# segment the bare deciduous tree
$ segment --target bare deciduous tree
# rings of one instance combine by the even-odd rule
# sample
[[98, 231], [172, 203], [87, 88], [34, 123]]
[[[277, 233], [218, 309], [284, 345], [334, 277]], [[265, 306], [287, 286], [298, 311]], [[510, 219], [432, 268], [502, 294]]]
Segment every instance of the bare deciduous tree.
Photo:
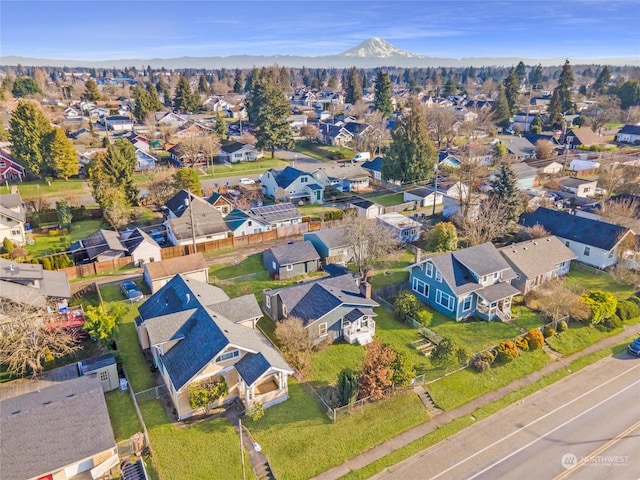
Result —
[[535, 154], [536, 158], [542, 160], [552, 158], [555, 152], [555, 148], [552, 142], [548, 140], [541, 139], [536, 142], [535, 149]]
[[355, 214], [347, 218], [344, 228], [346, 241], [353, 246], [355, 263], [357, 267], [362, 280], [366, 280], [373, 269], [390, 254], [397, 248], [397, 242], [391, 230], [377, 223], [376, 220], [358, 216]]
[[279, 341], [281, 349], [287, 361], [303, 375], [308, 375], [311, 365], [311, 359], [312, 345], [310, 340], [309, 333], [305, 328], [301, 319], [296, 317], [290, 317], [276, 322], [275, 334]]
[[456, 121], [455, 113], [451, 108], [435, 107], [426, 109], [427, 126], [432, 135], [433, 139], [437, 144], [439, 149], [442, 148], [443, 141], [446, 144], [450, 142], [455, 137], [454, 125]]
[[0, 304], [0, 363], [7, 364], [7, 370], [12, 374], [18, 376], [24, 376], [30, 373], [36, 375], [43, 370], [45, 362], [67, 355], [79, 349], [77, 336], [71, 331], [64, 329], [50, 329], [45, 327], [44, 320], [50, 316], [46, 309], [33, 307], [27, 304], [16, 303], [2, 300]]
[[547, 282], [535, 290], [528, 293], [526, 297], [526, 303], [531, 308], [541, 311], [544, 316], [554, 324], [554, 328], [557, 328], [557, 322], [567, 316], [578, 320], [582, 320], [588, 318], [590, 314], [589, 308], [584, 303], [580, 301], [580, 295], [566, 286], [563, 279], [555, 279]]
[[508, 228], [508, 212], [504, 205], [495, 197], [484, 199], [480, 204], [477, 215], [460, 216], [456, 218], [456, 224], [460, 233], [466, 240], [470, 247], [494, 240], [504, 234]]
[[150, 201], [158, 205], [164, 205], [169, 199], [175, 195], [176, 191], [174, 184], [173, 174], [175, 173], [175, 169], [170, 169], [160, 170], [156, 169], [150, 182], [147, 188]]
[[390, 135], [389, 131], [386, 127], [386, 121], [380, 112], [377, 111], [371, 115], [370, 115], [367, 122], [372, 128], [366, 130], [353, 141], [351, 146], [357, 151], [369, 152], [373, 155], [377, 155], [388, 143], [390, 139]]
[[627, 223], [631, 220], [640, 218], [640, 202], [632, 197], [625, 199], [609, 200], [601, 202], [601, 216], [610, 223], [619, 224], [623, 224]]
[[316, 140], [320, 137], [320, 132], [317, 126], [312, 124], [307, 124], [301, 127], [300, 133], [306, 140], [311, 142]]

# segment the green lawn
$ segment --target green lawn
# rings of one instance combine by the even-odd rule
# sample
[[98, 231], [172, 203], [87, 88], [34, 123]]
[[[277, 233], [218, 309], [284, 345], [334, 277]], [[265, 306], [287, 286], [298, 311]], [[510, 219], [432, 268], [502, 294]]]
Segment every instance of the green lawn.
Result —
[[592, 290], [603, 290], [614, 294], [619, 299], [625, 299], [634, 294], [634, 290], [633, 286], [621, 284], [615, 281], [609, 274], [572, 261], [571, 270], [567, 277], [567, 286], [574, 288], [581, 292]]
[[275, 475], [286, 480], [306, 479], [341, 463], [357, 454], [370, 448], [428, 419], [428, 413], [416, 394], [410, 393], [400, 394], [385, 400], [356, 409], [352, 412], [340, 417], [334, 425], [321, 411], [316, 401], [295, 380], [289, 380], [289, 400], [266, 410], [265, 416], [255, 423], [247, 419], [246, 423], [254, 438], [262, 447], [274, 469]]
[[619, 333], [622, 329], [618, 329], [611, 331], [605, 331], [593, 326], [584, 324], [579, 322], [574, 321], [569, 323], [569, 329], [554, 336], [546, 339], [547, 344], [553, 349], [565, 355], [568, 355], [579, 351], [606, 337]]
[[142, 430], [135, 409], [134, 405], [128, 390], [123, 392], [120, 389], [105, 393], [105, 397], [116, 442], [128, 439], [134, 434]]
[[[17, 184], [19, 193], [24, 201], [38, 197], [42, 197], [46, 198], [59, 196], [65, 194], [69, 195], [80, 194], [91, 194], [88, 183], [77, 178], [73, 178], [66, 181], [64, 180], [48, 178], [40, 180], [27, 181]], [[12, 191], [3, 184], [0, 188], [0, 193], [9, 193]]]
[[447, 323], [432, 327], [432, 329], [442, 337], [447, 337], [467, 346], [474, 352], [478, 352], [494, 346], [500, 342], [518, 336], [521, 332], [512, 325], [496, 321], [489, 322], [485, 321], [467, 322], [457, 322], [451, 321]]
[[383, 261], [379, 267], [373, 273], [374, 275], [371, 281], [372, 288], [375, 290], [385, 286], [407, 281], [409, 277], [409, 271], [403, 270], [414, 261], [415, 256], [412, 250], [408, 248], [389, 256], [387, 260]]
[[[226, 419], [213, 419], [190, 426], [182, 425], [178, 428], [170, 422], [165, 410], [160, 401], [155, 400], [141, 403], [140, 408], [148, 430], [153, 452], [163, 480], [181, 480], [224, 479], [235, 480], [242, 477], [242, 472], [239, 443], [239, 438], [232, 426]], [[250, 465], [247, 457], [246, 461], [248, 478], [253, 478]]]
[[262, 256], [259, 252], [258, 254], [250, 255], [241, 262], [236, 264], [214, 264], [209, 267], [209, 273], [210, 277], [224, 280], [251, 274], [257, 274], [264, 273], [264, 279], [267, 280], [268, 278], [267, 272], [262, 263]]
[[85, 220], [72, 223], [72, 227], [68, 234], [64, 236], [51, 236], [44, 234], [34, 234], [35, 244], [26, 246], [30, 256], [35, 258], [45, 256], [53, 253], [57, 250], [67, 250], [72, 243], [85, 237], [90, 234], [95, 232], [100, 229], [103, 224], [102, 220]]
[[244, 162], [232, 163], [224, 165], [219, 164], [215, 164], [214, 167], [209, 169], [206, 175], [201, 176], [201, 178], [219, 178], [238, 175], [262, 173], [271, 168], [285, 167], [288, 163], [276, 157], [272, 159], [269, 155], [253, 162]]
[[335, 385], [339, 372], [345, 368], [350, 368], [357, 372], [360, 368], [364, 357], [365, 347], [360, 345], [351, 344], [341, 341], [329, 346], [319, 352], [313, 354], [312, 361], [312, 366], [309, 378], [309, 382], [316, 390], [329, 385]]
[[519, 311], [519, 314], [517, 316], [513, 315], [513, 323], [519, 326], [528, 330], [532, 328], [539, 327], [546, 323], [545, 319], [539, 314], [535, 312], [524, 306], [520, 306], [518, 307], [513, 307], [511, 312]]
[[134, 320], [138, 313], [136, 305], [128, 305], [129, 310], [127, 314], [121, 319], [116, 337], [116, 344], [119, 352], [122, 356], [128, 378], [135, 392], [139, 392], [146, 389], [152, 388], [154, 385], [150, 370], [145, 359], [140, 346], [135, 326]]
[[332, 160], [334, 155], [338, 155], [343, 159], [350, 159], [354, 157], [355, 153], [353, 150], [343, 147], [326, 145], [317, 143], [313, 143], [306, 141], [297, 141], [294, 150], [301, 153], [320, 160], [325, 161]]
[[390, 206], [397, 205], [403, 202], [403, 192], [395, 193], [385, 193], [381, 194], [376, 192], [376, 193], [360, 195], [363, 197], [384, 206]]
[[340, 209], [327, 205], [305, 204], [305, 205], [297, 207], [300, 212], [304, 215], [312, 217], [323, 218], [326, 213], [333, 212], [331, 213], [340, 211]]
[[435, 382], [426, 387], [437, 406], [445, 410], [450, 410], [466, 403], [486, 393], [497, 389], [515, 380], [540, 369], [550, 361], [549, 356], [541, 350], [530, 352], [525, 352], [518, 358], [512, 362], [505, 364], [494, 363], [490, 369], [482, 373], [477, 372], [471, 368], [467, 368]]

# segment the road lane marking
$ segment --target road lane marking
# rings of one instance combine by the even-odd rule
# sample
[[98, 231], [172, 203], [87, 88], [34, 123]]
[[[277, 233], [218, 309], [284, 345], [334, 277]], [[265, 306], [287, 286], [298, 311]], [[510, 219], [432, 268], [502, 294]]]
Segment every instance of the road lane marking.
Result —
[[568, 469], [553, 479], [554, 480], [562, 480], [572, 475], [580, 468], [590, 462], [590, 459], [599, 455], [605, 451], [610, 447], [614, 445], [624, 438], [640, 426], [640, 421], [629, 427], [612, 439], [594, 451], [587, 455], [583, 456], [581, 460], [574, 466]]
[[[632, 367], [622, 372], [614, 377], [582, 394], [570, 401], [561, 405], [553, 410], [525, 425], [469, 456], [460, 461], [443, 471], [432, 477], [431, 480], [435, 480], [452, 470], [465, 463], [469, 460], [481, 454], [500, 443], [505, 441], [515, 435], [550, 416], [596, 391], [632, 371], [640, 367], [640, 364], [637, 364]], [[614, 396], [633, 386], [640, 381], [636, 381], [621, 391], [617, 392]], [[496, 465], [510, 457], [506, 457], [491, 467]], [[511, 455], [518, 453], [521, 450], [518, 450]], [[484, 473], [486, 469], [481, 472], [479, 473]], [[548, 434], [553, 432], [548, 432]]]

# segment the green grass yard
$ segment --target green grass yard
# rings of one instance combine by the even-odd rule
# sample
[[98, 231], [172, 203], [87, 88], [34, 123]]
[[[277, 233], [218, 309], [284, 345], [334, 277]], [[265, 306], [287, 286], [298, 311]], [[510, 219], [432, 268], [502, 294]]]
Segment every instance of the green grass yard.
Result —
[[369, 200], [377, 203], [384, 206], [392, 206], [397, 205], [403, 202], [403, 192], [395, 193], [383, 193], [373, 192], [375, 193], [359, 195]]
[[591, 290], [602, 290], [612, 293], [619, 299], [625, 299], [634, 294], [634, 290], [633, 286], [626, 285], [616, 282], [608, 273], [574, 262], [571, 264], [571, 270], [567, 277], [566, 285], [580, 292], [585, 292]]
[[[619, 333], [622, 329], [617, 329], [610, 331], [606, 331], [595, 326], [587, 325], [574, 321], [569, 323], [569, 329], [554, 336], [546, 339], [547, 344], [553, 349], [565, 355], [568, 355], [579, 351], [605, 338]], [[634, 325], [640, 323], [640, 316], [623, 323]]]
[[34, 234], [35, 244], [26, 246], [30, 256], [36, 258], [51, 254], [61, 250], [67, 250], [72, 243], [85, 237], [90, 234], [95, 232], [101, 228], [103, 224], [102, 220], [84, 220], [72, 223], [72, 227], [68, 234], [63, 236], [52, 236], [45, 234]]
[[246, 424], [255, 439], [262, 447], [274, 469], [275, 475], [286, 480], [306, 479], [318, 474], [416, 425], [428, 420], [428, 412], [416, 395], [410, 392], [397, 395], [382, 401], [356, 409], [349, 413], [339, 417], [335, 424], [321, 411], [316, 401], [295, 380], [289, 380], [289, 400], [266, 410], [265, 417], [255, 422], [246, 419]]
[[545, 319], [539, 314], [535, 312], [524, 306], [512, 307], [512, 312], [514, 315], [512, 318], [514, 324], [527, 330], [539, 327], [547, 323]]
[[214, 264], [209, 267], [209, 273], [211, 278], [215, 278], [223, 280], [252, 274], [256, 274], [258, 276], [262, 273], [264, 273], [264, 279], [268, 280], [267, 272], [262, 263], [262, 254], [258, 253], [247, 257], [241, 262], [237, 264]]
[[128, 439], [135, 433], [142, 431], [142, 429], [136, 413], [134, 405], [130, 395], [129, 391], [122, 391], [118, 389], [105, 394], [106, 401], [116, 442]]
[[137, 392], [154, 387], [154, 384], [149, 367], [145, 359], [140, 346], [134, 322], [136, 316], [138, 315], [137, 306], [129, 304], [127, 313], [120, 321], [116, 338], [116, 344], [119, 352], [123, 357], [123, 361], [128, 378], [135, 392]]
[[468, 346], [473, 352], [478, 352], [494, 346], [500, 342], [517, 336], [521, 333], [517, 328], [506, 323], [496, 321], [456, 322], [451, 322], [432, 327], [432, 329], [441, 336], [450, 338], [461, 344]]
[[343, 147], [326, 145], [318, 143], [314, 143], [306, 141], [297, 141], [294, 150], [301, 153], [320, 160], [325, 161], [332, 160], [334, 156], [339, 156], [343, 159], [350, 159], [354, 157], [356, 151]]
[[244, 162], [232, 163], [223, 165], [219, 164], [215, 164], [213, 168], [209, 168], [206, 175], [201, 176], [201, 178], [219, 178], [247, 174], [259, 174], [271, 168], [280, 168], [289, 164], [283, 160], [276, 157], [271, 159], [270, 154], [260, 159], [252, 162]]
[[[19, 192], [24, 201], [40, 197], [47, 198], [54, 197], [58, 197], [62, 195], [82, 195], [91, 193], [87, 182], [77, 178], [73, 178], [66, 180], [48, 178], [39, 180], [27, 181], [16, 184]], [[2, 185], [0, 188], [0, 193], [11, 193], [11, 190]]]

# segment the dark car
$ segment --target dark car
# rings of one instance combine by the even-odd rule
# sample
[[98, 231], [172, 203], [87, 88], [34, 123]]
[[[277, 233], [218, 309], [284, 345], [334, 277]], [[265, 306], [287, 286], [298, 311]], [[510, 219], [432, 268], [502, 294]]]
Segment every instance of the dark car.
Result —
[[123, 294], [131, 301], [138, 301], [142, 300], [143, 296], [142, 292], [140, 290], [136, 284], [132, 281], [125, 281], [120, 284], [120, 288]]
[[630, 353], [634, 355], [639, 356], [640, 356], [640, 337], [637, 337], [628, 347], [629, 354]]

